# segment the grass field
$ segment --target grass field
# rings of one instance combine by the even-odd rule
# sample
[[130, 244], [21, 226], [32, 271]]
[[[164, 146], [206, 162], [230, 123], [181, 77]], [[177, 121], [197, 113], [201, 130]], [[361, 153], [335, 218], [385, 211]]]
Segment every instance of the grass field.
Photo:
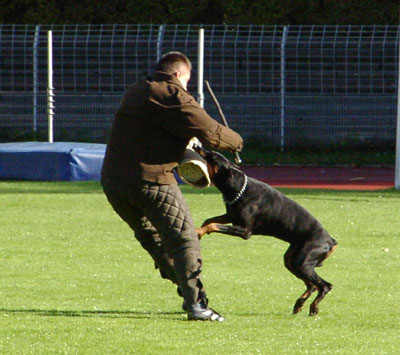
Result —
[[[337, 250], [317, 272], [335, 287], [320, 305], [320, 314], [316, 317], [307, 316], [309, 301], [301, 314], [290, 314], [295, 300], [304, 290], [304, 285], [284, 268], [283, 255], [287, 247], [285, 243], [270, 237], [254, 236], [248, 241], [217, 234], [203, 237], [204, 279], [212, 306], [227, 318], [224, 323], [187, 322], [174, 286], [159, 276], [150, 259], [141, 248], [126, 225], [112, 212], [97, 182], [66, 183], [22, 182], [2, 181], [0, 185], [0, 246], [1, 264], [0, 311], [0, 354], [301, 354], [398, 354], [400, 350], [400, 193], [394, 191], [358, 192], [290, 189], [283, 191], [315, 214], [339, 243]], [[223, 212], [222, 199], [215, 189], [199, 190], [182, 187], [197, 226], [206, 218]]]

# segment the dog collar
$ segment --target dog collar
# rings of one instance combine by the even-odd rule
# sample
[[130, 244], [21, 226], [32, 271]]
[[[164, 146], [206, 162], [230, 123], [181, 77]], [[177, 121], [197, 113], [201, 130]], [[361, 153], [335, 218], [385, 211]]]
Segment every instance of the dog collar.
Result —
[[236, 196], [232, 201], [227, 201], [225, 198], [224, 201], [225, 203], [229, 205], [231, 205], [238, 201], [241, 197], [246, 189], [248, 181], [247, 175], [243, 175], [245, 176], [245, 180], [243, 185], [241, 189]]

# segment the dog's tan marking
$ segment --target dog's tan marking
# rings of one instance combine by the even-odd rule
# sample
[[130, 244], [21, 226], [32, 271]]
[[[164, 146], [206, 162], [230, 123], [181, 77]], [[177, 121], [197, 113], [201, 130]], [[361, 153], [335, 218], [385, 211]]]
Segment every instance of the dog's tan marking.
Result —
[[196, 228], [196, 232], [198, 236], [199, 240], [205, 234], [209, 234], [213, 232], [217, 232], [220, 231], [216, 223], [211, 223], [209, 224], [208, 224], [199, 228]]

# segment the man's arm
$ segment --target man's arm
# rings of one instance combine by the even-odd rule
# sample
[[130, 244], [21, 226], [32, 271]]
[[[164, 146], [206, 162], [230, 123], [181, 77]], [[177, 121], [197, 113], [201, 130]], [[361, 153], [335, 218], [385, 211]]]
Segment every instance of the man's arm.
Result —
[[235, 152], [241, 150], [243, 146], [243, 141], [240, 135], [231, 129], [220, 124], [210, 116], [207, 113], [196, 101], [191, 95], [185, 93], [177, 96], [178, 100], [177, 105], [166, 106], [154, 101], [153, 101], [160, 110], [160, 117], [163, 117], [159, 124], [173, 134], [184, 138], [188, 140], [193, 137], [197, 137], [204, 145], [208, 145], [214, 148]]

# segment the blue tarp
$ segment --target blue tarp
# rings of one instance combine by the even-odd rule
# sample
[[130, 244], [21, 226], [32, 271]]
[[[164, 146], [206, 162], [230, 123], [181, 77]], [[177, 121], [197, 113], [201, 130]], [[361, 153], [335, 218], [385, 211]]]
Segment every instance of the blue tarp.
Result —
[[0, 144], [0, 178], [33, 180], [52, 181], [67, 181], [100, 180], [100, 172], [104, 157], [106, 145], [102, 144], [77, 143], [65, 142], [48, 143], [44, 142], [22, 142], [20, 143], [6, 143]]

